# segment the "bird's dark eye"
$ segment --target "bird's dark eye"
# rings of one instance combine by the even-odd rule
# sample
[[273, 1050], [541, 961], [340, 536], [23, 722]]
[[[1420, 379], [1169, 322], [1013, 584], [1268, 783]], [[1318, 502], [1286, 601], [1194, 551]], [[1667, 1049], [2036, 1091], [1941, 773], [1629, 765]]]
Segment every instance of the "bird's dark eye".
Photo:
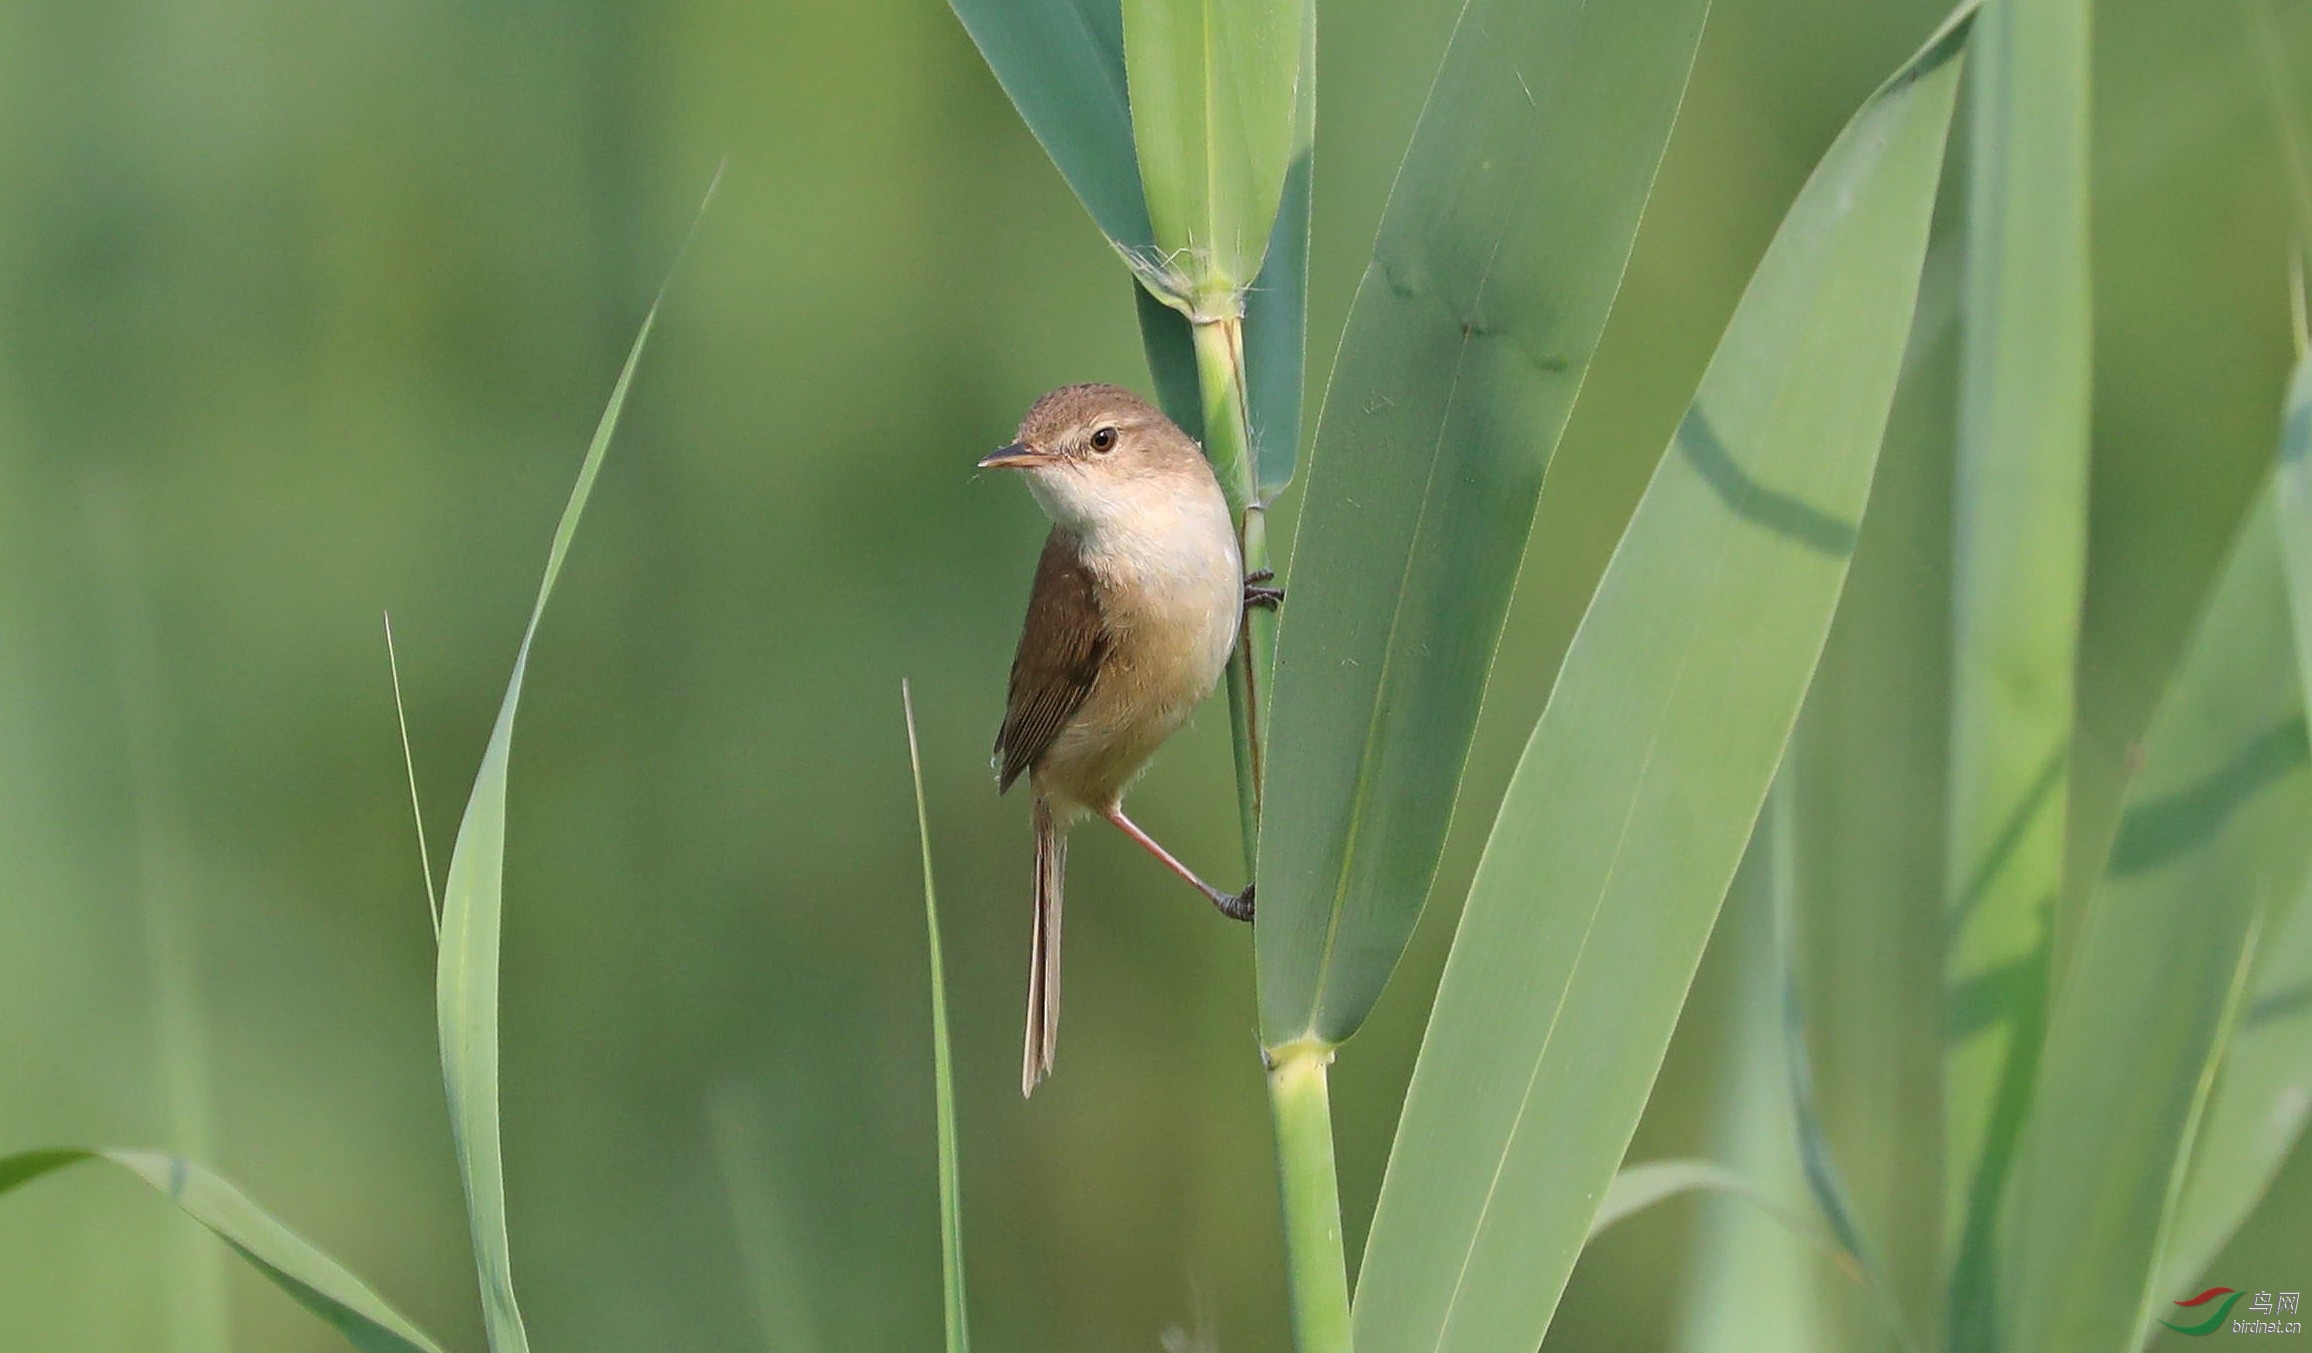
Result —
[[1112, 427], [1101, 427], [1093, 433], [1089, 443], [1094, 453], [1105, 454], [1114, 450], [1118, 440], [1117, 431]]

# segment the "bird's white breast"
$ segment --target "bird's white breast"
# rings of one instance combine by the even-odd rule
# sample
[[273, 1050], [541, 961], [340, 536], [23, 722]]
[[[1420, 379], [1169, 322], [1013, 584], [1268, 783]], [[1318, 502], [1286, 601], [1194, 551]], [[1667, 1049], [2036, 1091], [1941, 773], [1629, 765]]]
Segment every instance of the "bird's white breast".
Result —
[[1233, 649], [1242, 613], [1242, 571], [1231, 516], [1216, 484], [1207, 477], [1169, 476], [1103, 486], [1096, 502], [1079, 497], [1054, 514], [1078, 533], [1083, 559], [1098, 580], [1102, 622], [1109, 644], [1094, 686], [1056, 742], [1044, 766], [1052, 786], [1094, 808], [1114, 797], [1217, 684]]
[[1215, 685], [1235, 642], [1242, 606], [1242, 570], [1230, 515], [1216, 484], [1143, 480], [1121, 486], [1113, 496], [1138, 500], [1113, 503], [1082, 536], [1086, 561], [1102, 581], [1103, 618], [1116, 644], [1138, 650], [1130, 656], [1152, 684], [1177, 685], [1189, 705], [1201, 699]]

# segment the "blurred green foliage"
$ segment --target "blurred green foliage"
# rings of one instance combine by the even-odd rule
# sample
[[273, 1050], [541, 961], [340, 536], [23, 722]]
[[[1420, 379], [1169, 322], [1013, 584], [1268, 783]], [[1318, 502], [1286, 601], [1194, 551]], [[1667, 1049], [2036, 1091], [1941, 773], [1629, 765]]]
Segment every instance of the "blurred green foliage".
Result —
[[[1273, 1178], [1246, 939], [1119, 841], [1088, 833], [1076, 856], [1067, 1055], [1031, 1106], [1014, 1092], [1029, 852], [1024, 803], [995, 797], [984, 757], [1042, 522], [1024, 493], [969, 470], [1044, 387], [1087, 378], [1147, 385], [1126, 281], [944, 4], [286, 4], [260, 0], [24, 0], [0, 12], [0, 1142], [202, 1147], [212, 1164], [459, 1348], [482, 1342], [432, 1035], [432, 958], [377, 617], [394, 611], [430, 830], [446, 844], [495, 708], [552, 522], [617, 362], [716, 162], [731, 169], [672, 298], [538, 652], [513, 777], [505, 995], [506, 1141], [516, 1272], [542, 1349], [926, 1347], [941, 1307], [923, 939], [898, 680], [914, 677], [945, 910], [976, 1320], [987, 1347], [1152, 1348], [1168, 1326], [1248, 1350], [1284, 1344]], [[2101, 857], [2126, 762], [2241, 508], [2271, 455], [2287, 362], [2284, 183], [2234, 6], [2106, 0], [2096, 27], [2096, 409], [2073, 859]], [[1473, 762], [1479, 794], [1505, 780], [1581, 606], [1775, 221], [1845, 116], [1941, 16], [1941, 1], [1720, 0], [1612, 326], [1550, 481]], [[0, 1210], [0, 1348], [164, 1349], [189, 1223], [124, 1180], [44, 1182]], [[1450, 3], [1326, 0], [1310, 310], [1313, 402], [1398, 158], [1455, 16]], [[1333, 1086], [1354, 1255], [1453, 912], [1438, 906]], [[1672, 1337], [1692, 1202], [1613, 1230], [1577, 1271], [1550, 1347], [1642, 1350]], [[1160, 761], [1135, 804], [1192, 861], [1235, 859], [1226, 717], [1216, 703]], [[1702, 1150], [1733, 973], [1712, 955], [1633, 1157]], [[1902, 1146], [1862, 1135], [1889, 1063], [1852, 1053], [1819, 1066], [1825, 1114], [1867, 1215], [1902, 1195]], [[2210, 1279], [2247, 1290], [2302, 1284], [2312, 1170], [2301, 1154]], [[337, 1336], [235, 1267], [233, 1349], [333, 1350]], [[155, 965], [186, 964], [209, 1104], [190, 1115], [163, 1101], [185, 1049], [160, 1036]], [[1932, 503], [1947, 473], [1930, 436], [1890, 445], [1887, 480]], [[1939, 666], [1879, 664], [1842, 629], [1832, 659], [1939, 694]], [[1439, 897], [1458, 897], [1489, 814], [1459, 822]], [[1906, 546], [1865, 533], [1874, 587], [1909, 586]], [[2312, 14], [2282, 13], [2294, 69], [2312, 64]], [[1869, 996], [1823, 975], [1823, 1019]], [[752, 1161], [733, 1201], [715, 1143]]]

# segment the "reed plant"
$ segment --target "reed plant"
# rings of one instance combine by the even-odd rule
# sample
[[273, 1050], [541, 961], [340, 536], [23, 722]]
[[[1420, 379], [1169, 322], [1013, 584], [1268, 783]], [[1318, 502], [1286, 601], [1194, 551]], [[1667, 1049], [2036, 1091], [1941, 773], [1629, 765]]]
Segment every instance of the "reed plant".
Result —
[[[2276, 1012], [2306, 975], [2261, 938], [2296, 913], [2306, 851], [2303, 699], [2279, 560], [2312, 524], [2271, 506], [2252, 514], [2153, 729], [2101, 876], [2066, 875], [2066, 803], [2085, 554], [2089, 380], [2089, 7], [2081, 0], [1966, 3], [1855, 114], [1786, 213], [1598, 585], [1503, 799], [1465, 803], [1467, 753], [1488, 683], [1549, 678], [1494, 668], [1502, 624], [1549, 465], [1596, 350], [1693, 63], [1707, 4], [1619, 7], [1470, 0], [1398, 174], [1321, 403], [1273, 664], [1258, 635], [1232, 688], [1243, 814], [1257, 873], [1260, 1025], [1274, 1108], [1294, 1327], [1302, 1351], [1534, 1348], [1594, 1223], [1669, 1192], [1729, 1182], [1702, 1162], [1653, 1164], [1614, 1183], [1721, 905], [1779, 776], [1780, 995], [1794, 1032], [1774, 1031], [1818, 1234], [1873, 1294], [1874, 1336], [1914, 1348], [2114, 1349], [2146, 1338], [2156, 1302], [2228, 1235], [2301, 1128], [2302, 1105], [2268, 1077], [2239, 1114], [2272, 1130], [2261, 1152], [2199, 1143], [2246, 1009]], [[1919, 288], [1962, 69], [1968, 67], [1948, 705], [1903, 714], [1944, 728], [1947, 780], [1946, 888], [1930, 924], [1946, 975], [1930, 1007], [1940, 1159], [1910, 1164], [1939, 1182], [1933, 1215], [1857, 1220], [1812, 1098], [1804, 1008], [1797, 967], [1800, 855], [1820, 831], [1791, 742], [1864, 529], [1882, 437], [1914, 344]], [[1258, 328], [1297, 314], [1308, 202], [1270, 189], [1311, 154], [1312, 46], [1287, 42], [1290, 5], [953, 3], [990, 65], [1132, 274], [1155, 385], [1232, 482], [1250, 559], [1262, 557], [1265, 510], [1297, 456], [1263, 401], [1262, 354], [1299, 348]], [[1325, 1070], [1368, 1017], [1430, 895], [1455, 811], [1494, 817], [1429, 1018], [1351, 1300], [1330, 1133]], [[1897, 1298], [1879, 1258], [1897, 1224], [1938, 1257], [1925, 1297]], [[2206, 1190], [2231, 1200], [2184, 1257], [2171, 1252]], [[1860, 922], [1903, 933], [1916, 918], [1892, 913]]]
[[[1554, 672], [1498, 661], [1512, 590], [1558, 448], [1600, 347], [1701, 43], [1709, 1], [1468, 0], [1396, 179], [1312, 428], [1294, 539], [1270, 541], [1267, 514], [1301, 464], [1318, 14], [1314, 0], [951, 0], [983, 56], [1121, 261], [1157, 392], [1219, 470], [1252, 569], [1289, 562], [1281, 619], [1256, 612], [1228, 679], [1242, 841], [1256, 881], [1260, 1056], [1272, 1110], [1291, 1323], [1299, 1353], [1525, 1353], [1545, 1339], [1578, 1256], [1601, 1229], [1666, 1198], [1702, 1190], [1741, 1200], [1801, 1240], [1770, 1267], [1825, 1253], [1851, 1290], [1705, 1280], [1689, 1343], [1739, 1345], [1771, 1290], [1787, 1346], [2107, 1353], [2200, 1318], [2184, 1301], [2293, 1149], [2312, 1106], [2312, 746], [2312, 361], [2300, 362], [2274, 460], [2139, 747], [2115, 828], [2083, 850], [2071, 825], [2090, 456], [2089, 7], [2084, 0], [1966, 0], [1855, 111], [1782, 216]], [[651, 331], [646, 318], [584, 459], [461, 824], [438, 914], [440, 1046], [490, 1349], [523, 1353], [499, 1144], [497, 1010], [507, 772], [528, 653]], [[1442, 972], [1352, 1286], [1328, 1089], [1432, 898], [1455, 814], [1491, 822]], [[1752, 896], [1734, 1102], [1775, 1112], [1722, 1159], [1625, 1160], [1729, 891]], [[107, 1160], [162, 1191], [367, 1353], [440, 1352], [369, 1287], [191, 1160], [66, 1148], [0, 1157], [0, 1191], [84, 1160]], [[1850, 574], [1923, 500], [1890, 495], [1879, 473], [1892, 409], [1943, 400], [1951, 421], [1947, 596], [1848, 586]], [[968, 1346], [960, 1156], [932, 846], [911, 704], [905, 706], [929, 944], [947, 1348]], [[1825, 653], [1836, 631], [1947, 625], [1943, 698], [1871, 686]], [[1904, 806], [1883, 822], [1936, 843], [1938, 884], [1893, 879], [1889, 858], [1831, 870], [1858, 775]], [[1820, 971], [1924, 938], [1936, 962], [1928, 991], [1885, 991], [1852, 1022], [1818, 1019]], [[1486, 693], [1512, 682], [1550, 696], [1498, 801], [1470, 789], [1469, 756]], [[1902, 1093], [1828, 1113], [1815, 1062], [1921, 1048]], [[1908, 1189], [1857, 1196], [1842, 1141], [1902, 1140]], [[1943, 749], [1921, 763], [1844, 730], [1901, 725]], [[1959, 375], [1947, 389], [1926, 374], [1955, 316]], [[1956, 272], [1927, 268], [1941, 200]], [[2297, 126], [2282, 77], [2273, 111]]]

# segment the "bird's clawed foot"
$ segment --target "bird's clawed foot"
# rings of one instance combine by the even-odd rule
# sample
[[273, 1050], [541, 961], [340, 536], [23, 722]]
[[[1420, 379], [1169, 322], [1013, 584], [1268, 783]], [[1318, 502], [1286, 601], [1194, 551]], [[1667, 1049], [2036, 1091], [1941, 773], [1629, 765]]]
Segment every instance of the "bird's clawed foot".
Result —
[[1249, 882], [1242, 892], [1234, 895], [1216, 894], [1213, 898], [1214, 904], [1221, 914], [1233, 920], [1250, 923], [1255, 919], [1255, 887]]
[[[1280, 586], [1269, 586], [1275, 577], [1274, 571], [1265, 569], [1250, 573], [1245, 577], [1244, 604], [1247, 608], [1259, 607], [1274, 610], [1281, 606], [1286, 591]], [[1244, 904], [1249, 911], [1249, 901]]]

